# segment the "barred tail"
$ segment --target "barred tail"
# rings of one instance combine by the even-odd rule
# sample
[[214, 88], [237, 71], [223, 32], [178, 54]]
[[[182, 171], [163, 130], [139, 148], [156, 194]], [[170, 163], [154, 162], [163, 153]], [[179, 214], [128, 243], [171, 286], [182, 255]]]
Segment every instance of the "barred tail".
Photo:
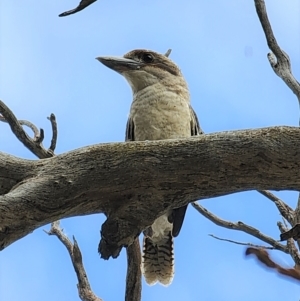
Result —
[[150, 285], [154, 285], [157, 281], [166, 286], [167, 286], [172, 282], [174, 275], [174, 263], [173, 242], [173, 238], [170, 231], [168, 234], [158, 241], [154, 241], [151, 237], [144, 237], [143, 251], [142, 260], [142, 272], [145, 278], [146, 282]]

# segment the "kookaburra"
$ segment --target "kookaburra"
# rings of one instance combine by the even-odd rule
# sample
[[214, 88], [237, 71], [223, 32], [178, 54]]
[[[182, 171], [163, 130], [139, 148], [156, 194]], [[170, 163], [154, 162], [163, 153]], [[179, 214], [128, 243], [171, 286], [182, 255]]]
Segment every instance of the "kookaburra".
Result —
[[[197, 117], [190, 104], [190, 98], [187, 84], [180, 70], [174, 62], [164, 55], [148, 50], [133, 50], [121, 57], [98, 57], [97, 59], [106, 66], [119, 73], [125, 77], [131, 87], [133, 95], [133, 99], [126, 128], [126, 141], [137, 141], [152, 140], [173, 139], [187, 137], [202, 134]], [[144, 242], [141, 268], [147, 283], [152, 285], [158, 282], [166, 286], [170, 284], [174, 276], [174, 265], [173, 238], [179, 234], [184, 218], [187, 206], [171, 210], [165, 214], [157, 218], [152, 225], [144, 231]]]

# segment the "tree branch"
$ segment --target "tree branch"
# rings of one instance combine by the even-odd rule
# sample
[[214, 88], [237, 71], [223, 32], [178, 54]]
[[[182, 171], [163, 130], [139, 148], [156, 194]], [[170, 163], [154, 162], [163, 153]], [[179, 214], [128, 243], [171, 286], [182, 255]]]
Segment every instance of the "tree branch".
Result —
[[78, 6], [74, 9], [64, 12], [60, 14], [59, 13], [59, 17], [62, 17], [77, 13], [78, 12], [84, 9], [88, 6], [97, 1], [98, 0], [81, 0]]
[[279, 46], [274, 35], [267, 15], [266, 8], [264, 0], [254, 0], [257, 13], [266, 37], [267, 43], [269, 47], [272, 52], [268, 53], [268, 57], [270, 64], [274, 71], [286, 84], [293, 92], [297, 97], [300, 105], [300, 84], [294, 77], [291, 70], [291, 66], [289, 57]]
[[[23, 126], [24, 125], [30, 128], [33, 132], [34, 136], [33, 140], [35, 141], [39, 140], [39, 142], [42, 142], [44, 138], [44, 137], [41, 138], [42, 135], [41, 134], [42, 130], [41, 133], [36, 126], [32, 123], [26, 120], [18, 120], [18, 123]], [[4, 118], [4, 117], [0, 115], [0, 121], [7, 123], [9, 122]]]
[[52, 137], [50, 146], [48, 150], [48, 151], [52, 151], [54, 155], [54, 153], [56, 146], [58, 133], [57, 126], [56, 118], [54, 114], [53, 113], [49, 116], [51, 117], [47, 117], [48, 120], [50, 120], [52, 128]]
[[255, 237], [269, 244], [275, 248], [275, 249], [288, 253], [287, 247], [281, 244], [272, 238], [260, 232], [259, 230], [240, 221], [236, 223], [226, 221], [218, 217], [210, 212], [205, 208], [199, 204], [197, 203], [193, 203], [192, 206], [201, 214], [217, 225], [226, 228], [233, 230], [237, 230], [242, 231]]
[[[24, 120], [17, 120], [13, 113], [2, 103], [1, 103], [4, 114], [9, 118], [6, 119], [0, 115], [0, 121], [9, 122], [12, 128], [17, 128], [16, 132], [19, 133], [21, 127], [21, 135], [17, 136], [25, 146], [29, 143], [29, 145], [35, 145], [29, 148], [32, 152], [42, 159], [45, 159], [50, 153], [53, 157], [57, 141], [57, 125], [55, 115], [51, 114], [48, 120], [50, 120], [52, 127], [52, 135], [51, 144], [47, 152], [43, 147], [40, 150], [41, 143], [44, 138], [44, 132], [41, 128], [40, 132], [35, 125], [28, 121]], [[128, 264], [126, 288], [126, 300], [139, 301], [141, 298], [141, 278], [140, 265], [141, 259], [139, 243], [137, 239], [136, 243], [127, 248], [127, 256], [132, 256], [132, 258], [128, 258]], [[87, 280], [86, 279], [88, 285], [82, 283], [81, 278], [79, 274], [84, 272], [84, 269], [82, 262], [81, 261], [79, 270], [78, 265], [74, 265], [74, 268], [77, 274], [79, 281], [78, 289], [80, 298], [87, 301], [94, 300], [100, 300], [93, 293], [90, 288]], [[70, 240], [68, 244], [59, 226], [59, 221], [52, 223], [52, 227], [49, 234], [56, 234], [64, 244], [70, 248], [72, 246]], [[25, 125], [31, 128], [34, 133], [34, 140], [28, 137], [23, 129], [20, 125]], [[74, 237], [74, 255], [78, 253], [81, 259], [81, 254]], [[20, 185], [24, 183], [21, 181], [15, 185], [12, 189], [16, 189]], [[1, 228], [5, 234], [8, 228], [5, 226]], [[6, 185], [0, 185], [7, 189]], [[74, 264], [74, 260], [72, 260], [73, 264]], [[80, 272], [81, 268], [83, 272]], [[45, 153], [39, 151], [41, 150]]]
[[74, 236], [73, 237], [74, 245], [63, 232], [60, 226], [59, 220], [51, 224], [51, 228], [49, 232], [45, 231], [48, 235], [55, 235], [61, 241], [68, 251], [75, 271], [77, 276], [78, 282], [77, 286], [79, 295], [82, 301], [103, 301], [95, 295], [91, 289], [86, 272], [83, 265], [81, 252]]
[[264, 191], [260, 190], [257, 191], [272, 201], [276, 206], [280, 213], [290, 224], [291, 225], [293, 225], [294, 221], [294, 210], [280, 199], [270, 192], [265, 190]]
[[[288, 252], [291, 256], [295, 263], [299, 268], [300, 264], [300, 255], [292, 239], [288, 238], [290, 239], [287, 239], [287, 248]], [[278, 222], [277, 225], [281, 233], [287, 232], [289, 230], [280, 222]]]
[[[294, 217], [294, 221], [292, 225], [294, 227], [295, 225], [300, 223], [300, 193], [299, 191], [297, 205], [295, 211]], [[298, 249], [300, 249], [300, 238], [298, 238], [297, 241]]]
[[219, 240], [231, 243], [245, 246], [249, 247], [260, 248], [264, 249], [273, 250], [277, 248], [266, 246], [257, 245], [247, 242], [248, 243], [244, 242], [240, 242], [233, 240], [221, 238], [216, 236], [212, 234], [209, 234], [210, 237], [211, 235], [211, 237], [216, 239]]
[[196, 200], [256, 189], [289, 190], [300, 190], [300, 151], [300, 129], [291, 127], [276, 127], [270, 128], [219, 133], [178, 140], [151, 141], [103, 144], [87, 147], [39, 161], [24, 160], [5, 154], [0, 154], [0, 247], [4, 248], [39, 227], [60, 218], [104, 212], [109, 216], [107, 220], [102, 226], [101, 254], [103, 258], [116, 257], [123, 246], [131, 245], [138, 235], [158, 217], [171, 208], [179, 207]]
[[[22, 120], [18, 121], [12, 111], [0, 100], [0, 114], [4, 115], [0, 120], [7, 122], [10, 126], [12, 131], [19, 140], [27, 148], [40, 159], [44, 158], [48, 158], [53, 156], [53, 149], [46, 150], [41, 144], [44, 138], [44, 132], [42, 128], [39, 133], [37, 129], [31, 122]], [[23, 128], [21, 124], [28, 126], [32, 129], [34, 133], [34, 137], [33, 139], [29, 137]], [[54, 116], [54, 120], [56, 119], [53, 113], [51, 116]], [[56, 135], [57, 137], [57, 130]]]
[[140, 301], [141, 299], [141, 291], [142, 285], [141, 276], [142, 278], [140, 264], [141, 266], [141, 252], [140, 247], [139, 240], [137, 237], [134, 242], [134, 243], [127, 247], [127, 269], [126, 282], [125, 301]]

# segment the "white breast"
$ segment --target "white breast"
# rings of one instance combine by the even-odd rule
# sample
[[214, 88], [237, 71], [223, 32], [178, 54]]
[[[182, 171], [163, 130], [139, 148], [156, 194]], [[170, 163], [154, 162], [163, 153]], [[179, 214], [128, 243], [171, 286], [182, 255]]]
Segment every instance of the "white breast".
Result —
[[188, 137], [191, 135], [190, 124], [191, 117], [190, 115], [189, 100], [184, 99], [176, 94], [175, 92], [162, 89], [161, 90], [158, 84], [156, 88], [152, 86], [144, 89], [135, 95], [130, 111], [130, 115], [133, 119], [135, 140], [143, 141], [144, 140], [150, 140], [173, 139], [183, 137]]

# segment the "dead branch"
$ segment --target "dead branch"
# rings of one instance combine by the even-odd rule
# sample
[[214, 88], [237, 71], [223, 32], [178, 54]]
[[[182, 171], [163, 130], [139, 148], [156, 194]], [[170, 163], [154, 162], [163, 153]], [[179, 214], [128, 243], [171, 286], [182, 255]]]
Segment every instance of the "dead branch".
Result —
[[268, 57], [270, 64], [274, 71], [286, 84], [293, 92], [297, 97], [300, 105], [300, 85], [298, 81], [294, 77], [291, 70], [291, 65], [289, 57], [279, 46], [273, 33], [272, 28], [267, 15], [266, 8], [264, 0], [254, 0], [257, 13], [258, 16], [265, 34], [268, 46], [272, 52], [268, 53]]
[[[287, 245], [288, 253], [290, 254], [296, 265], [296, 266], [300, 266], [300, 255], [295, 244], [292, 240], [293, 239], [287, 239]], [[278, 222], [277, 225], [281, 233], [285, 233], [287, 232], [287, 228], [280, 222]], [[281, 235], [280, 236], [281, 238]], [[282, 242], [282, 239], [281, 240]]]
[[290, 224], [291, 225], [293, 225], [294, 221], [294, 210], [284, 202], [280, 199], [270, 192], [265, 190], [263, 191], [261, 190], [257, 191], [272, 201], [276, 206], [280, 213]]
[[275, 127], [262, 129], [219, 133], [178, 140], [152, 141], [103, 144], [82, 148], [41, 161], [27, 161], [2, 153], [0, 159], [0, 227], [4, 233], [0, 232], [0, 246], [3, 248], [41, 226], [64, 217], [105, 212], [109, 217], [102, 227], [103, 258], [107, 258], [112, 255], [117, 255], [122, 246], [129, 246], [144, 228], [152, 224], [155, 219], [169, 209], [179, 207], [195, 200], [255, 189], [300, 190], [300, 154], [297, 150], [300, 146], [300, 129], [291, 127]]
[[88, 6], [97, 1], [98, 0], [82, 0], [76, 8], [62, 13], [58, 15], [60, 16], [58, 17], [62, 17], [77, 13], [78, 12], [84, 9]]
[[103, 301], [95, 295], [91, 289], [86, 272], [83, 265], [81, 252], [76, 240], [74, 236], [73, 237], [74, 245], [63, 232], [63, 231], [60, 227], [59, 221], [52, 222], [50, 231], [44, 231], [50, 235], [55, 235], [62, 243], [66, 248], [69, 254], [75, 271], [77, 276], [78, 282], [77, 287], [80, 298], [84, 301]]
[[247, 242], [248, 243], [243, 242], [239, 242], [234, 240], [226, 239], [218, 237], [212, 234], [209, 234], [210, 237], [211, 235], [211, 237], [216, 239], [219, 240], [235, 244], [251, 247], [257, 248], [261, 248], [270, 250], [274, 250], [277, 248], [266, 246], [257, 245]]
[[217, 225], [228, 229], [242, 231], [255, 237], [269, 244], [275, 248], [273, 249], [275, 249], [288, 253], [287, 247], [281, 244], [277, 241], [270, 237], [262, 233], [257, 229], [244, 223], [239, 221], [235, 223], [223, 220], [212, 213], [198, 203], [193, 203], [192, 205], [198, 212]]
[[[0, 116], [0, 121], [8, 122], [12, 128], [17, 128], [21, 125], [25, 125], [31, 128], [34, 134], [34, 138], [32, 139], [23, 135], [17, 136], [21, 142], [25, 145], [33, 142], [35, 147], [29, 149], [33, 152], [33, 153], [42, 159], [46, 158], [50, 153], [53, 157], [57, 141], [57, 125], [55, 115], [51, 114], [48, 118], [50, 120], [52, 127], [52, 135], [51, 144], [47, 152], [41, 145], [44, 137], [44, 132], [41, 128], [40, 132], [33, 123], [25, 120], [17, 120], [12, 112], [2, 103], [4, 115], [10, 117], [6, 119]], [[50, 232], [47, 234], [55, 234], [64, 244], [68, 249], [79, 281], [78, 288], [80, 298], [85, 301], [91, 301], [100, 300], [91, 290], [84, 269], [81, 258], [81, 253], [74, 237], [74, 246], [63, 233], [59, 226], [59, 221], [55, 221], [52, 225]], [[140, 250], [138, 241], [128, 248], [128, 255], [132, 255], [132, 260], [128, 266], [126, 288], [126, 296], [128, 296], [127, 300], [138, 301], [141, 299], [141, 289], [140, 254]], [[21, 184], [19, 183], [11, 189], [15, 189]], [[73, 250], [72, 256], [70, 252], [71, 246]], [[75, 258], [80, 262], [76, 264]], [[39, 150], [43, 150], [42, 154]], [[24, 133], [26, 132], [21, 128]], [[77, 255], [77, 257], [71, 257]]]
[[51, 117], [47, 117], [48, 120], [50, 120], [52, 128], [52, 137], [50, 146], [48, 150], [48, 151], [52, 151], [54, 153], [56, 146], [58, 133], [57, 126], [56, 118], [54, 114], [53, 113], [49, 116]]
[[275, 127], [263, 129], [219, 133], [178, 140], [155, 141], [102, 144], [87, 147], [39, 161], [28, 161], [4, 154], [0, 155], [0, 236], [0, 246], [4, 248], [39, 227], [64, 217], [105, 212], [109, 217], [102, 227], [103, 258], [118, 254], [122, 246], [129, 246], [144, 228], [152, 224], [155, 219], [169, 209], [179, 207], [195, 200], [255, 189], [300, 190], [300, 154], [297, 150], [300, 146], [300, 129], [291, 127]]
[[142, 278], [140, 264], [141, 266], [141, 251], [140, 249], [139, 238], [135, 239], [134, 243], [127, 247], [127, 269], [126, 282], [125, 301], [140, 301], [141, 299]]
[[[28, 127], [32, 130], [34, 135], [33, 140], [36, 141], [42, 142], [43, 138], [44, 138], [43, 136], [36, 126], [32, 123], [26, 120], [18, 120], [18, 123], [23, 126], [24, 125]], [[9, 122], [4, 118], [4, 117], [0, 115], [0, 121], [7, 123]]]
[[[292, 226], [296, 227], [295, 226], [300, 223], [300, 192], [299, 192], [297, 204], [295, 211], [294, 217], [294, 221], [292, 225]], [[300, 234], [299, 237], [295, 240], [297, 241], [298, 249], [300, 249]]]
[[[42, 142], [44, 138], [44, 132], [42, 129], [38, 131], [37, 127], [32, 124], [31, 122], [22, 120], [18, 121], [12, 111], [0, 100], [0, 114], [4, 115], [0, 120], [8, 123], [12, 131], [19, 140], [27, 148], [40, 159], [44, 158], [48, 158], [53, 156], [53, 151], [50, 149], [47, 150], [43, 147]], [[34, 133], [34, 138], [30, 138], [25, 131], [21, 125], [26, 125], [32, 129]], [[57, 136], [57, 130], [56, 132], [56, 138]], [[54, 114], [50, 114], [53, 115], [55, 120]]]

